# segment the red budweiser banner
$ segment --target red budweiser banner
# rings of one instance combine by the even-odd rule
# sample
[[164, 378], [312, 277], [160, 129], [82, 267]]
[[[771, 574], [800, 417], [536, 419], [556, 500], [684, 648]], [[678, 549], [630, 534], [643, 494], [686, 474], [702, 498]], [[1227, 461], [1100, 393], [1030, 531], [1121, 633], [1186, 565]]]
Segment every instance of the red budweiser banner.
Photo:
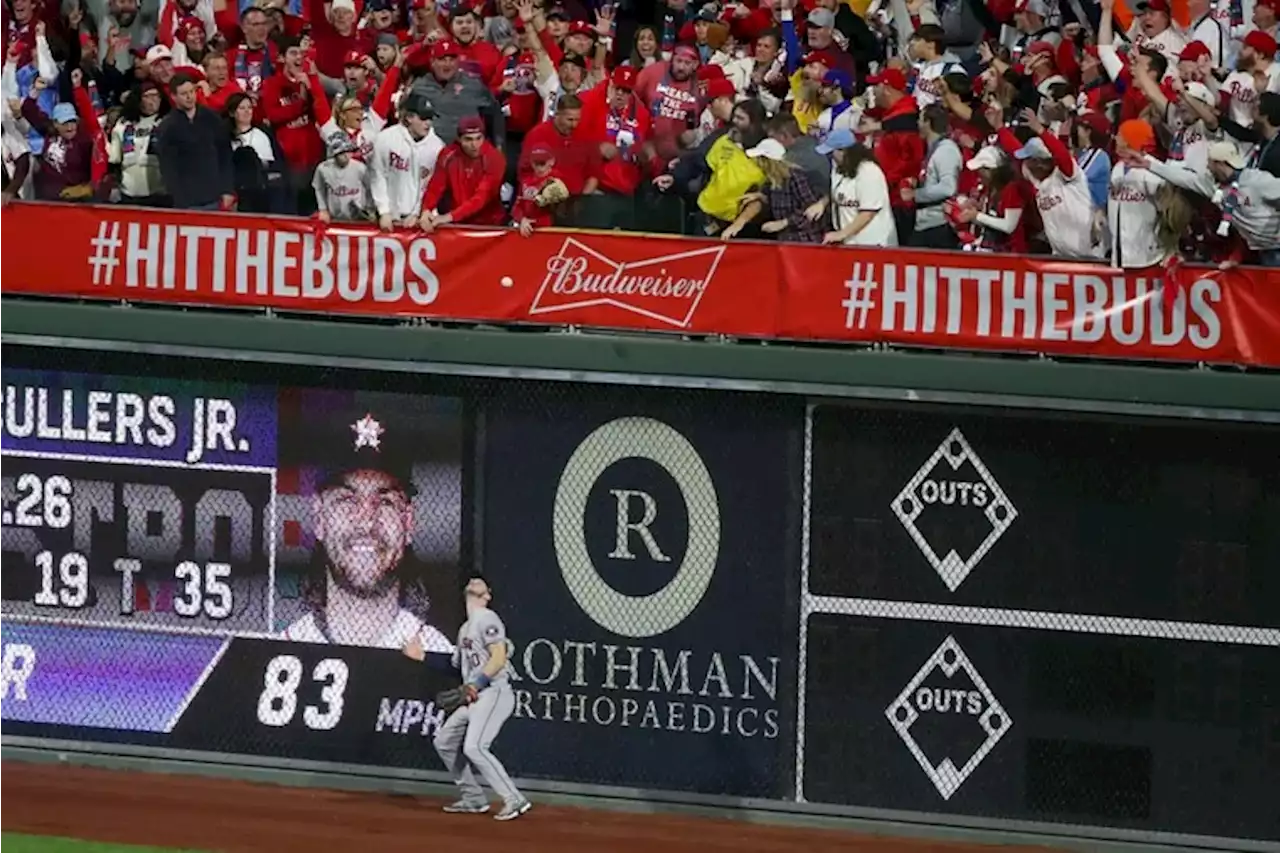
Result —
[[466, 321], [538, 323], [766, 338], [1030, 352], [1080, 356], [1280, 366], [1280, 269], [1189, 270], [1183, 288], [1164, 289], [1157, 280], [1104, 267], [1027, 257], [712, 241], [598, 232], [543, 231], [525, 239], [512, 231], [451, 228], [430, 235], [408, 230], [385, 234], [366, 227], [330, 226], [299, 219], [106, 207], [17, 204], [3, 214], [4, 288], [11, 293], [316, 312], [418, 317]]

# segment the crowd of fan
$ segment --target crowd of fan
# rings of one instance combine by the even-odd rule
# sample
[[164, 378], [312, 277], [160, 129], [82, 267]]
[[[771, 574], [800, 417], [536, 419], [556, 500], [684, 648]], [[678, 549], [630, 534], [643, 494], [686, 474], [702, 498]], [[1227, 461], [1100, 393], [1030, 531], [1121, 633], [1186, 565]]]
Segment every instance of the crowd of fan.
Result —
[[1280, 61], [1276, 60], [1280, 0], [1186, 0], [1189, 24], [1179, 27], [1168, 0], [1144, 0], [1130, 10], [1105, 0], [717, 0], [562, 0], [303, 0], [62, 0], [5, 0], [4, 203], [16, 198], [300, 215], [429, 231], [450, 222], [518, 227], [522, 234], [615, 201], [633, 212], [673, 197], [683, 200], [689, 234], [864, 246], [904, 246], [1047, 254], [1144, 269], [1187, 259], [1280, 266]]

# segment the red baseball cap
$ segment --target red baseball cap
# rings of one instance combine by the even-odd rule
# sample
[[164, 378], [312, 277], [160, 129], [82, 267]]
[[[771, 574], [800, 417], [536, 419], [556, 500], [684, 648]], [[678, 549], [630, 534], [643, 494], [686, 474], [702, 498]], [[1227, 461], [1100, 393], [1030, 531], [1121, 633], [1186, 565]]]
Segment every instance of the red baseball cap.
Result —
[[460, 55], [461, 50], [458, 44], [451, 39], [441, 39], [431, 46], [431, 60], [439, 59], [451, 56], [456, 57]]
[[1170, 7], [1167, 0], [1145, 0], [1137, 4], [1137, 12], [1142, 13], [1149, 11], [1157, 11], [1166, 13], [1170, 13]]
[[1249, 32], [1243, 40], [1243, 44], [1266, 58], [1273, 58], [1277, 51], [1277, 42], [1275, 38], [1264, 31], [1255, 29]]
[[813, 63], [820, 63], [824, 65], [828, 68], [833, 68], [837, 66], [838, 62], [831, 52], [825, 49], [812, 51], [807, 54], [803, 57], [802, 64], [807, 65]]
[[1098, 111], [1091, 110], [1082, 114], [1078, 117], [1078, 121], [1097, 132], [1101, 134], [1110, 134], [1115, 130], [1105, 114]]
[[705, 92], [705, 97], [708, 102], [720, 97], [736, 97], [737, 92], [732, 82], [725, 77], [709, 80]]
[[594, 27], [586, 21], [579, 20], [575, 20], [570, 23], [568, 30], [568, 35], [587, 35], [595, 38], [598, 34]]
[[357, 50], [350, 50], [345, 54], [344, 61], [344, 67], [358, 66], [362, 66], [366, 58], [366, 55]]
[[540, 146], [534, 148], [530, 153], [529, 158], [531, 163], [535, 165], [539, 165], [552, 162], [555, 158], [553, 153], [550, 149]]
[[485, 130], [485, 125], [483, 119], [477, 115], [463, 117], [459, 121], [457, 127], [457, 135], [460, 137], [468, 134], [475, 133], [484, 134]]
[[1207, 45], [1202, 42], [1197, 40], [1191, 42], [1185, 46], [1179, 55], [1179, 61], [1197, 61], [1203, 57], [1208, 57], [1212, 55], [1210, 50]]
[[889, 68], [878, 74], [872, 75], [867, 78], [868, 85], [883, 85], [889, 88], [905, 93], [908, 89], [908, 84], [905, 74], [900, 70], [896, 68]]
[[630, 66], [620, 66], [613, 71], [610, 81], [615, 87], [629, 91], [634, 90], [638, 74], [634, 68]]
[[1038, 40], [1028, 44], [1024, 52], [1024, 56], [1031, 56], [1039, 54], [1045, 54], [1052, 58], [1055, 54], [1056, 50], [1053, 44], [1044, 40]]
[[726, 76], [723, 66], [713, 63], [709, 63], [698, 67], [695, 75], [697, 80], [702, 81], [707, 81], [715, 79], [724, 79]]

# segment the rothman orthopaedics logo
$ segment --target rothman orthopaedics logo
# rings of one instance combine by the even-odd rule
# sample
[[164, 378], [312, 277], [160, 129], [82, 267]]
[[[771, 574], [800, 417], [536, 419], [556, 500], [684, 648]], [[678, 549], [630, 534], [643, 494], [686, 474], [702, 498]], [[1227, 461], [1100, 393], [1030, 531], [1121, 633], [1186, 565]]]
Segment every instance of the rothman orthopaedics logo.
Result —
[[[660, 421], [645, 417], [622, 417], [600, 426], [582, 441], [562, 471], [555, 498], [553, 525], [555, 549], [564, 579], [577, 605], [598, 625], [623, 637], [642, 638], [660, 635], [684, 621], [698, 606], [710, 585], [718, 558], [720, 539], [719, 501], [711, 475], [696, 449], [680, 432]], [[678, 485], [690, 521], [684, 557], [670, 582], [647, 596], [630, 596], [615, 590], [600, 574], [591, 555], [585, 535], [586, 506], [594, 485], [611, 465], [626, 458], [646, 458], [663, 468]], [[616, 543], [610, 558], [632, 560], [631, 541], [634, 535], [656, 563], [672, 560], [648, 530], [660, 510], [651, 493], [640, 489], [613, 490], [617, 503]], [[639, 519], [631, 518], [631, 508], [639, 503], [643, 513]]]

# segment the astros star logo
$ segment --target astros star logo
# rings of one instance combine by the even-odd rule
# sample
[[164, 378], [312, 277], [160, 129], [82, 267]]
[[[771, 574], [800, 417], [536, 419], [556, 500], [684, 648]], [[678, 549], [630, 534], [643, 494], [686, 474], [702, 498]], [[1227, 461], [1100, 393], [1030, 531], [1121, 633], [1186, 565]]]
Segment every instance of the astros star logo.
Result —
[[371, 413], [367, 413], [364, 417], [351, 424], [351, 428], [355, 434], [354, 449], [358, 450], [363, 447], [370, 447], [375, 450], [380, 450], [380, 437], [386, 431], [380, 423], [372, 417]]

